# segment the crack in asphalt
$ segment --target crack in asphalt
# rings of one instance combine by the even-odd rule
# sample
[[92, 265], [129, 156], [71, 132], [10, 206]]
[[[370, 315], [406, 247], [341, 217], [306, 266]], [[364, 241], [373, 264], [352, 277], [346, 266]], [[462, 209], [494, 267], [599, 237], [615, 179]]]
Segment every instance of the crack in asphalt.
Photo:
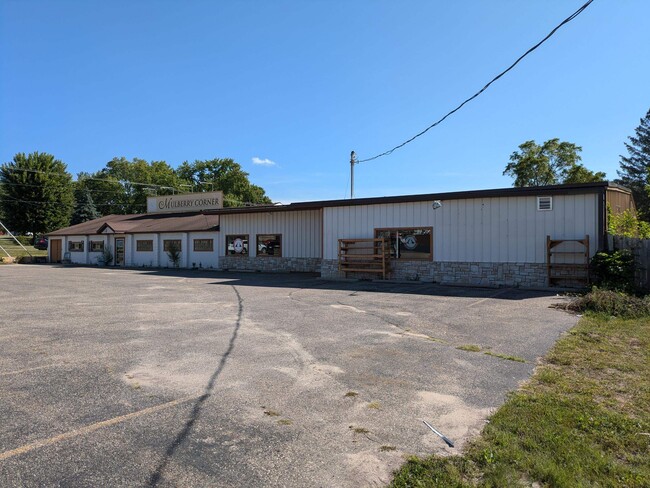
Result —
[[152, 487], [157, 486], [160, 482], [165, 470], [178, 448], [187, 440], [200, 416], [203, 405], [212, 395], [216, 382], [226, 365], [228, 359], [234, 348], [240, 327], [243, 315], [243, 299], [237, 289], [234, 285], [230, 285], [237, 296], [238, 304], [238, 313], [236, 323], [227, 348], [220, 361], [217, 367], [214, 371], [204, 389], [204, 392], [195, 402], [188, 420], [183, 428], [168, 447], [162, 460], [151, 476], [147, 486]]

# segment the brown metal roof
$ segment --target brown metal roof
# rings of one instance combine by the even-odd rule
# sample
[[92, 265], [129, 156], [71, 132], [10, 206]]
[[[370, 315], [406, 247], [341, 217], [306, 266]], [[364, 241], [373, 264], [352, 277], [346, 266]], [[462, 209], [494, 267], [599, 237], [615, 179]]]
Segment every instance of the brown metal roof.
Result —
[[47, 236], [74, 235], [94, 235], [102, 233], [105, 229], [109, 228], [115, 233], [146, 233], [204, 231], [211, 231], [218, 230], [219, 222], [219, 216], [215, 214], [193, 213], [179, 213], [177, 214], [147, 214], [111, 215], [51, 232]]
[[245, 207], [231, 207], [209, 211], [207, 213], [222, 214], [259, 213], [268, 212], [308, 210], [330, 207], [385, 204], [441, 200], [446, 200], [499, 197], [536, 196], [597, 193], [601, 192], [608, 188], [615, 188], [629, 194], [630, 190], [617, 184], [605, 181], [606, 182], [587, 183], [531, 187], [493, 189], [425, 194], [334, 200], [292, 203], [287, 205], [265, 205]]

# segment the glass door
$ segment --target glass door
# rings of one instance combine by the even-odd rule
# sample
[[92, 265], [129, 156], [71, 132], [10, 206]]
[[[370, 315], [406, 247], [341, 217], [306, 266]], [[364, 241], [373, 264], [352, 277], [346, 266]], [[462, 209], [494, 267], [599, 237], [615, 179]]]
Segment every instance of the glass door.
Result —
[[124, 266], [125, 248], [125, 238], [115, 238], [115, 266]]

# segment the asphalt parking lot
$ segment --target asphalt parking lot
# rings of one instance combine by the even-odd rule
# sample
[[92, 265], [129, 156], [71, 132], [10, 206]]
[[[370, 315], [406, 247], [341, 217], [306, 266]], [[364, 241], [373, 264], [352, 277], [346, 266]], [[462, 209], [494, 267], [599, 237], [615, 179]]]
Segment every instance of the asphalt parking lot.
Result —
[[[298, 274], [259, 274], [12, 265], [0, 269], [0, 486], [261, 486], [332, 487], [384, 486], [406, 455], [454, 452], [480, 431], [489, 413], [503, 402], [505, 395], [529, 377], [537, 361], [577, 318], [548, 307], [560, 299], [551, 293], [504, 289], [455, 288], [435, 285], [358, 282], [329, 282]], [[422, 424], [424, 418], [457, 443], [451, 450]], [[479, 352], [457, 349], [469, 345], [481, 346]]]

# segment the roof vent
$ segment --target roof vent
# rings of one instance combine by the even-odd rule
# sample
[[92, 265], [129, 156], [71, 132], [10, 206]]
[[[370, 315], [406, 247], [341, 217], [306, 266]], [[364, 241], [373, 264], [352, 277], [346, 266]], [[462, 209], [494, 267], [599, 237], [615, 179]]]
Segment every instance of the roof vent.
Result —
[[548, 211], [552, 210], [552, 197], [550, 196], [545, 196], [541, 197], [537, 197], [537, 210], [540, 211]]

